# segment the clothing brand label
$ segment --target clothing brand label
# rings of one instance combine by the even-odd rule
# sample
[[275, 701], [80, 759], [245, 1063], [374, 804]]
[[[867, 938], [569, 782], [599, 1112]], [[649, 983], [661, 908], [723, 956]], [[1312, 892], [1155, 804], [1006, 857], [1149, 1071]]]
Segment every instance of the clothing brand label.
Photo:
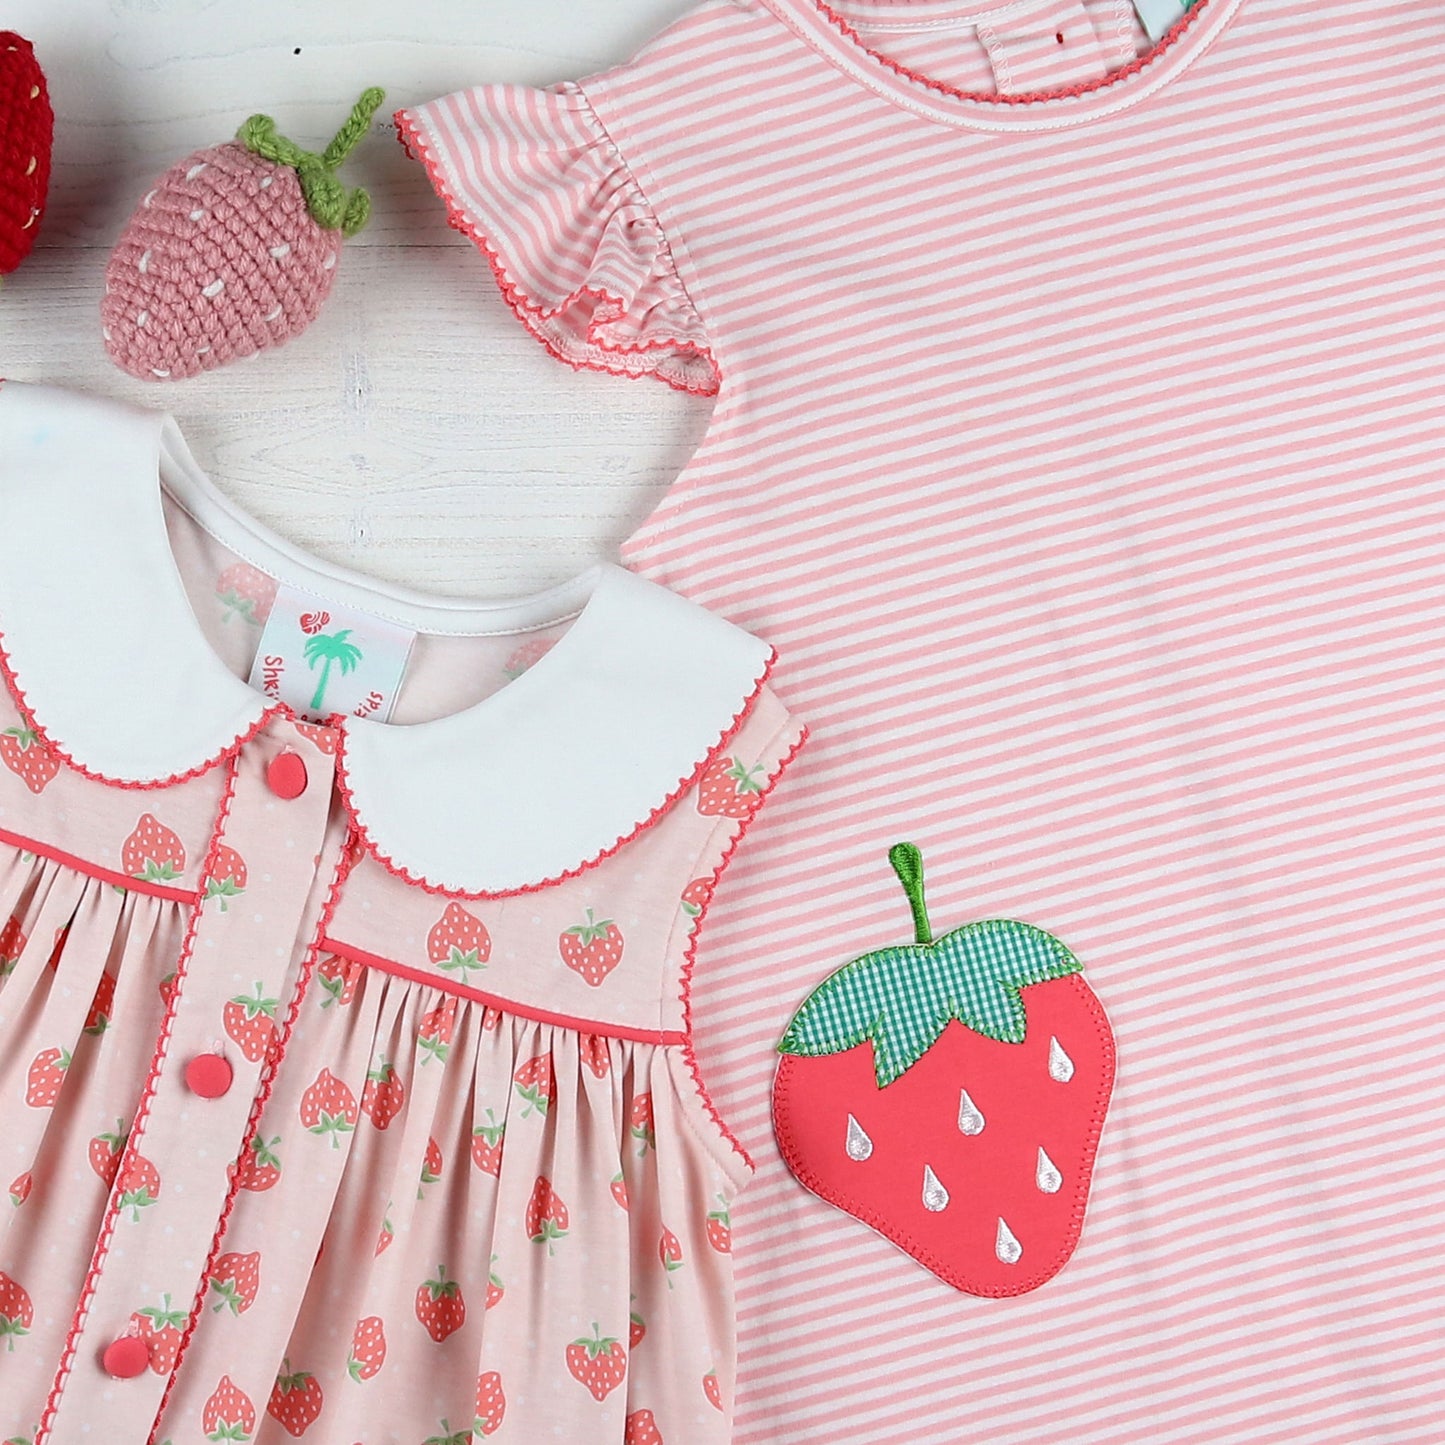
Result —
[[1133, 0], [1135, 10], [1151, 41], [1159, 41], [1186, 12], [1190, 0]]
[[320, 722], [336, 712], [387, 721], [404, 674], [415, 632], [385, 619], [284, 586], [279, 587], [259, 643], [248, 682], [272, 700], [284, 702], [301, 715]]

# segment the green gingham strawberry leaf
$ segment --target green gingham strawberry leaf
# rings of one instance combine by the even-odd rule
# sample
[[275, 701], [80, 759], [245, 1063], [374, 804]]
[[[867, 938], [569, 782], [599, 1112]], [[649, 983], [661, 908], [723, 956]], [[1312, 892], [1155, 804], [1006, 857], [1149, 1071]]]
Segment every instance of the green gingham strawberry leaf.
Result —
[[952, 1019], [984, 1037], [1006, 1043], [1023, 1043], [1026, 1031], [1026, 1014], [1020, 989], [1081, 971], [1081, 962], [1056, 938], [1035, 926], [1010, 920], [987, 920], [963, 926], [933, 943], [885, 948], [859, 957], [824, 980], [799, 1007], [778, 1046], [779, 1053], [817, 1057], [842, 1052], [871, 1039], [879, 1088], [896, 1080], [928, 1050]]

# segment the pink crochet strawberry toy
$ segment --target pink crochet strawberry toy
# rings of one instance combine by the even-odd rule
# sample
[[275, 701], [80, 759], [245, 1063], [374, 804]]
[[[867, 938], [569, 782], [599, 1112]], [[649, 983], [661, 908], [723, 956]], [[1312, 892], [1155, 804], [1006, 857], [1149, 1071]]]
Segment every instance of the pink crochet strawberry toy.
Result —
[[0, 277], [16, 269], [32, 249], [44, 210], [49, 182], [54, 119], [44, 76], [36, 60], [31, 43], [11, 31], [0, 31]]
[[375, 87], [364, 92], [344, 126], [320, 155], [305, 151], [278, 133], [270, 116], [251, 115], [232, 141], [194, 153], [167, 171], [143, 198], [110, 256], [101, 311], [105, 347], [116, 364], [143, 380], [188, 377], [293, 338], [314, 320], [331, 288], [343, 240], [363, 228], [370, 214], [370, 200], [364, 189], [344, 187], [334, 173], [365, 132], [385, 93]]

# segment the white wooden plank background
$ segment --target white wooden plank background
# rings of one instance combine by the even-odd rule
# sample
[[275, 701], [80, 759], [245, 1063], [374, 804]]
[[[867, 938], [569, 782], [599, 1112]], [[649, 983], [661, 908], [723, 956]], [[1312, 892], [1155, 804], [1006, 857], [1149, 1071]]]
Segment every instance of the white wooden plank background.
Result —
[[[448, 594], [495, 598], [560, 581], [615, 549], [657, 502], [700, 438], [710, 406], [654, 382], [576, 373], [551, 359], [508, 311], [474, 247], [450, 228], [420, 166], [405, 157], [390, 119], [393, 109], [488, 79], [542, 83], [580, 77], [623, 59], [688, 5], [688, 0], [56, 0], [0, 0], [0, 25], [31, 38], [48, 78], [58, 123], [50, 203], [35, 253], [0, 288], [0, 375], [79, 386], [173, 412], [202, 464], [234, 501], [303, 548], [377, 576]], [[373, 221], [347, 245], [331, 298], [313, 328], [286, 346], [187, 381], [140, 383], [114, 367], [102, 347], [98, 317], [107, 254], [151, 179], [193, 149], [228, 139], [251, 112], [272, 113], [284, 135], [319, 150], [367, 84], [385, 86], [388, 100], [342, 174], [372, 191]]]

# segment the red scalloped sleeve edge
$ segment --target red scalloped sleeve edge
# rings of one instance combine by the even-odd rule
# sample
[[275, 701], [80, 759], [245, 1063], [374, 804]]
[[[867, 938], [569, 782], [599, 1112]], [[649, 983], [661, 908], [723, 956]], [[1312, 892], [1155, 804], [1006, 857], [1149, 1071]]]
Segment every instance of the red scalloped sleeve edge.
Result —
[[[721, 371], [711, 350], [694, 342], [677, 339], [624, 346], [606, 339], [602, 330], [627, 314], [624, 299], [601, 288], [581, 286], [554, 306], [545, 306], [531, 299], [508, 271], [504, 259], [489, 236], [455, 196], [424, 133], [408, 109], [394, 112], [398, 139], [408, 157], [422, 163], [429, 180], [446, 207], [449, 225], [470, 240], [488, 263], [502, 295], [516, 316], [553, 356], [575, 370], [597, 370], [630, 378], [653, 377], [686, 394], [711, 398], [719, 391]], [[575, 355], [564, 348], [546, 327], [546, 322], [584, 299], [594, 302], [597, 308], [588, 325], [584, 344], [594, 349], [595, 355]], [[679, 357], [693, 357], [708, 364], [713, 378], [705, 383], [692, 380], [648, 359], [650, 352], [665, 351]]]

